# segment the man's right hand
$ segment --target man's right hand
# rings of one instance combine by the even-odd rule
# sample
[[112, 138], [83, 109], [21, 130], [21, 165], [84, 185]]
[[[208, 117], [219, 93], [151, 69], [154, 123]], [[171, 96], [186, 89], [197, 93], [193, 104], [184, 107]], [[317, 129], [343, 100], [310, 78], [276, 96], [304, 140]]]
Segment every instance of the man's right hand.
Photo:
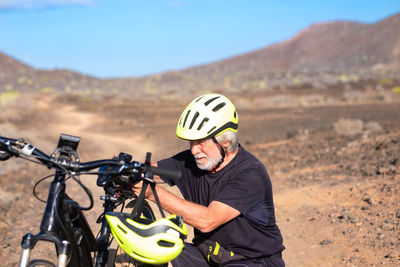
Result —
[[[140, 181], [132, 186], [132, 188], [134, 192], [137, 196], [139, 196], [142, 190], [143, 185], [143, 181]], [[152, 191], [150, 186], [148, 186], [145, 193], [145, 198], [152, 200], [153, 199], [152, 196], [153, 196]]]

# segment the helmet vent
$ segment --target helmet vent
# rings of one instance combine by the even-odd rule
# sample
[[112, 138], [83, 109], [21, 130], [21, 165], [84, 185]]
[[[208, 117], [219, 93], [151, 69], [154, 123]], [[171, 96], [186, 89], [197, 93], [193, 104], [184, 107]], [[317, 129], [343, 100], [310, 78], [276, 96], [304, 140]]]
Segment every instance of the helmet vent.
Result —
[[189, 110], [186, 114], [182, 127], [185, 127], [186, 122], [191, 110]]
[[174, 243], [169, 242], [164, 240], [160, 240], [157, 242], [159, 246], [164, 247], [174, 247]]
[[235, 110], [234, 113], [234, 118], [237, 118], [237, 114]]
[[202, 96], [198, 98], [195, 102], [197, 102], [201, 100], [204, 96]]
[[212, 102], [217, 99], [221, 97], [219, 96], [212, 98], [205, 102], [204, 105], [207, 106]]
[[222, 103], [221, 103], [216, 106], [211, 110], [214, 112], [216, 112], [226, 105], [226, 103], [224, 102]]
[[120, 229], [120, 230], [126, 234], [127, 234], [127, 231], [124, 229], [119, 225], [116, 226]]
[[204, 124], [205, 123], [210, 120], [208, 118], [204, 118], [198, 127], [197, 130], [201, 130]]
[[216, 127], [215, 125], [214, 127], [210, 129], [207, 133], [208, 134], [210, 134], [214, 129], [215, 131]]
[[196, 112], [194, 116], [193, 117], [193, 118], [189, 127], [189, 129], [193, 129], [192, 128], [196, 121], [199, 115], [199, 112]]

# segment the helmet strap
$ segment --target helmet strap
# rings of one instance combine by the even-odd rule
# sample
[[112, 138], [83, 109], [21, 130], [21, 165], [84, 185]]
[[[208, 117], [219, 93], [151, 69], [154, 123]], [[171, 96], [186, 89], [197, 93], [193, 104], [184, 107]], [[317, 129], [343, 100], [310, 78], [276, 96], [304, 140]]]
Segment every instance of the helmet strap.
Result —
[[140, 219], [140, 214], [144, 206], [144, 203], [145, 193], [149, 184], [149, 182], [144, 180], [141, 191], [136, 201], [135, 206], [132, 212], [130, 217], [135, 220], [137, 220], [139, 217]]
[[225, 150], [221, 144], [219, 144], [219, 143], [215, 137], [214, 136], [212, 137], [211, 138], [216, 145], [218, 146], [220, 153], [222, 157], [220, 161], [211, 169], [208, 171], [214, 171], [219, 168], [222, 163], [224, 162], [225, 156]]
[[142, 210], [144, 206], [145, 200], [145, 193], [147, 189], [149, 184], [150, 184], [151, 189], [157, 205], [160, 211], [161, 216], [164, 218], [166, 217], [161, 206], [161, 204], [156, 191], [155, 187], [156, 185], [153, 179], [153, 175], [150, 171], [146, 171], [145, 175], [147, 178], [151, 177], [151, 180], [143, 180], [143, 183], [141, 191], [136, 201], [136, 203], [130, 217], [134, 220], [136, 220], [141, 217], [140, 216]]
[[164, 213], [159, 199], [155, 188], [156, 184], [154, 183], [153, 183], [149, 186], [151, 186], [152, 192], [155, 199], [155, 201], [160, 211], [161, 216], [164, 218], [166, 217]]

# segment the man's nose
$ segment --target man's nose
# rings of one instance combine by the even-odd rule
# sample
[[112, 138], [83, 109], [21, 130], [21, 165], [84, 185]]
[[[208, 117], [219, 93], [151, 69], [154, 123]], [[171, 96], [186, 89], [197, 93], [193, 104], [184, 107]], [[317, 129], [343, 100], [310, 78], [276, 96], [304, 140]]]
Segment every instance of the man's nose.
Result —
[[198, 144], [191, 144], [191, 153], [194, 155], [200, 152], [200, 145]]

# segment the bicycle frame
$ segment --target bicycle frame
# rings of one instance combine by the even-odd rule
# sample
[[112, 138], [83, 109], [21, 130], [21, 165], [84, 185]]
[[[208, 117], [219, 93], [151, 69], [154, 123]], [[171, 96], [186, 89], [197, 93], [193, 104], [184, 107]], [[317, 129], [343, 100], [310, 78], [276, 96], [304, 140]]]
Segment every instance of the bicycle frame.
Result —
[[[55, 243], [58, 256], [57, 266], [93, 266], [91, 252], [98, 251], [96, 262], [96, 266], [105, 266], [108, 258], [108, 246], [110, 231], [105, 218], [102, 219], [102, 224], [99, 237], [96, 240], [86, 219], [83, 213], [78, 207], [77, 203], [68, 197], [65, 193], [65, 174], [57, 170], [49, 190], [46, 206], [40, 227], [40, 231], [36, 236], [29, 233], [24, 236], [21, 244], [22, 248], [20, 263], [21, 267], [27, 266], [30, 257], [31, 251], [39, 241], [46, 241]], [[114, 203], [107, 199], [104, 208], [105, 212], [114, 211]]]

